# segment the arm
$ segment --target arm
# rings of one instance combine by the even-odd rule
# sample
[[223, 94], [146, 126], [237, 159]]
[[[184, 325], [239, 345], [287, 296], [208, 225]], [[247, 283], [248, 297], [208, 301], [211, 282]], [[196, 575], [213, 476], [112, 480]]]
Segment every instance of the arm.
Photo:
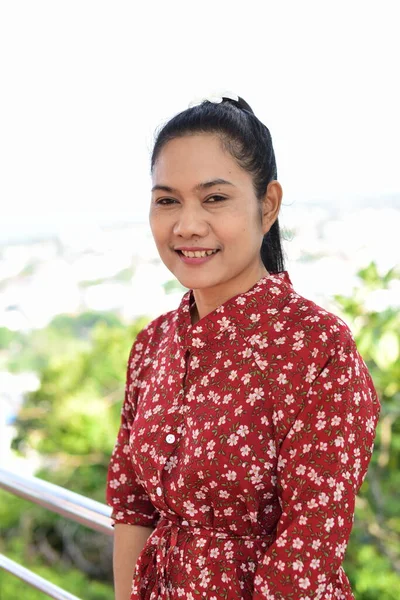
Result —
[[346, 340], [339, 340], [321, 371], [305, 379], [309, 385], [300, 411], [280, 446], [277, 473], [277, 485], [282, 511], [277, 527], [275, 541], [268, 549], [255, 574], [254, 600], [316, 600], [344, 597], [335, 590], [335, 583], [342, 575], [340, 570], [353, 522], [355, 497], [365, 476], [371, 455], [379, 410], [379, 404], [369, 373], [352, 340], [349, 335]]
[[112, 509], [111, 517], [114, 528], [114, 548], [113, 559], [115, 594], [116, 600], [129, 600], [131, 593], [132, 581], [136, 562], [159, 517], [159, 513], [151, 502], [135, 470], [132, 462], [129, 441], [136, 408], [137, 392], [143, 354], [145, 346], [145, 329], [137, 337], [131, 351], [128, 364], [124, 402], [122, 407], [120, 427], [108, 469], [106, 497], [107, 503]]
[[119, 523], [115, 525], [114, 536], [114, 551], [113, 556], [114, 578], [115, 600], [129, 600], [131, 595], [132, 582], [136, 561], [146, 542], [153, 529], [145, 527], [128, 525]]

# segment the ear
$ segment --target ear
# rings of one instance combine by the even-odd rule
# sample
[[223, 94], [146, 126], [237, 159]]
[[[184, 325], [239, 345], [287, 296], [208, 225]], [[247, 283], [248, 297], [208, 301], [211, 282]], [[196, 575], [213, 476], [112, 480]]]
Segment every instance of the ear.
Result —
[[283, 191], [280, 183], [276, 180], [274, 180], [269, 183], [263, 200], [262, 209], [262, 219], [264, 236], [269, 230], [278, 217], [282, 201]]

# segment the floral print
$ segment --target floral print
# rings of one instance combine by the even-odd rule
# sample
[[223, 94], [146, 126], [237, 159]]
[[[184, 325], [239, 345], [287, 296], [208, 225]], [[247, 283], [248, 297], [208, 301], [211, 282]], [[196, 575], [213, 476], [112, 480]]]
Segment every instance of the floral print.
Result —
[[346, 324], [337, 317], [294, 292], [287, 272], [263, 277], [251, 289], [232, 298], [192, 326], [189, 308], [194, 296], [192, 289], [185, 293], [178, 309], [157, 317], [138, 334], [130, 354], [121, 424], [109, 468], [106, 502], [112, 507], [112, 522], [154, 527], [137, 561], [132, 584], [131, 600], [186, 599], [348, 600], [353, 598], [347, 577], [341, 567], [353, 521], [355, 496], [364, 478], [370, 461], [380, 406], [369, 374]]

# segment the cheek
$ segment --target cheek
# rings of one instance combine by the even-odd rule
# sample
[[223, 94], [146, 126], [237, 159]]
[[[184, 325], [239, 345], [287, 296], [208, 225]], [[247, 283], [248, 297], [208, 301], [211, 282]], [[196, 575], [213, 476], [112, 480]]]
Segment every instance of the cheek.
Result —
[[150, 211], [149, 222], [152, 233], [155, 240], [161, 240], [167, 236], [168, 228], [168, 219], [164, 218], [166, 216]]

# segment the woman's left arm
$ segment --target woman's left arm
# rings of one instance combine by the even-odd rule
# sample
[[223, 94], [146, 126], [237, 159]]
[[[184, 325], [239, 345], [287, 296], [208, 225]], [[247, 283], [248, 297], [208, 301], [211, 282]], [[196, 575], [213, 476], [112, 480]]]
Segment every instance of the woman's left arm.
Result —
[[278, 472], [277, 482], [282, 512], [277, 528], [275, 540], [265, 554], [255, 573], [254, 600], [315, 600], [335, 597], [334, 581], [341, 577], [341, 567], [354, 519], [355, 497], [366, 474], [373, 448], [376, 427], [379, 415], [379, 402], [369, 372], [350, 335], [344, 344], [336, 344], [332, 354], [317, 377], [311, 382], [301, 409], [279, 449]]

